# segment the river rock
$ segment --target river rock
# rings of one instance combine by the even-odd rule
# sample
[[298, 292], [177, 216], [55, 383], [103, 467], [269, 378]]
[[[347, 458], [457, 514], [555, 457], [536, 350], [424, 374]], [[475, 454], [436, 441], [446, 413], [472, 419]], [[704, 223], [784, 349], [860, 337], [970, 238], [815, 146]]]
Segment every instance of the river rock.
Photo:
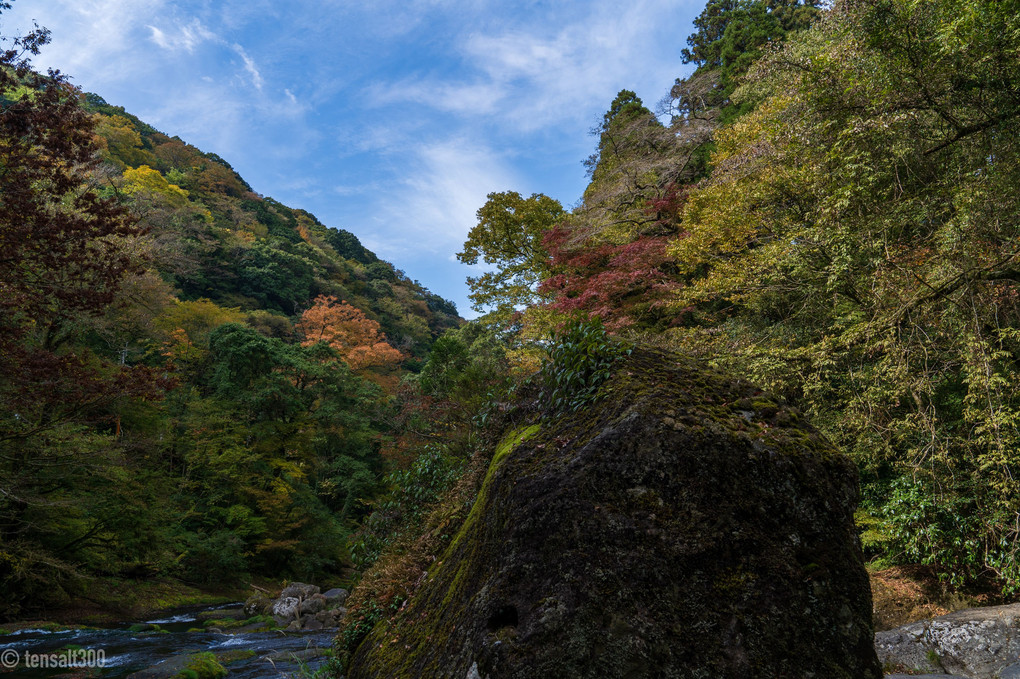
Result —
[[875, 643], [879, 658], [887, 666], [910, 671], [956, 673], [975, 679], [999, 679], [1013, 673], [1020, 678], [1020, 669], [1017, 665], [1020, 654], [1020, 603], [1010, 605], [960, 610], [949, 614], [876, 634]]
[[298, 651], [281, 651], [266, 655], [266, 659], [274, 662], [287, 661], [306, 661], [331, 654], [331, 648], [312, 647]]
[[244, 607], [237, 607], [235, 608], [224, 608], [207, 611], [202, 611], [196, 614], [196, 620], [200, 621], [229, 619], [232, 620], [242, 620], [246, 618]]
[[306, 599], [320, 592], [320, 587], [304, 583], [295, 582], [284, 588], [279, 597], [284, 598], [293, 597], [301, 599]]
[[[949, 675], [939, 673], [941, 674], [908, 675], [904, 674], [887, 674], [884, 679], [969, 679], [969, 678], [956, 675]], [[1004, 676], [1002, 679], [1006, 679]]]
[[307, 614], [314, 614], [325, 609], [327, 601], [323, 595], [319, 594], [315, 594], [300, 603], [300, 612], [302, 615]]
[[265, 594], [261, 592], [257, 592], [246, 600], [243, 610], [248, 618], [261, 615], [271, 615], [275, 601]]
[[222, 674], [212, 676], [223, 676], [225, 672], [223, 667], [218, 662], [210, 663], [199, 654], [189, 653], [191, 654], [181, 654], [172, 656], [149, 668], [138, 671], [128, 675], [127, 679], [177, 679], [178, 677], [199, 676], [195, 671], [189, 671], [197, 666], [215, 671], [217, 667]]
[[377, 625], [354, 650], [346, 679], [406, 677], [513, 679], [626, 677], [630, 679], [757, 678], [878, 679], [883, 675], [874, 650], [870, 590], [853, 519], [858, 497], [856, 467], [811, 427], [797, 409], [739, 380], [675, 355], [639, 349], [614, 369], [602, 400], [579, 412], [506, 433], [495, 451], [472, 510], [401, 611]]
[[342, 606], [345, 602], [348, 596], [348, 591], [340, 588], [335, 588], [327, 591], [322, 595], [326, 598], [328, 606]]
[[296, 620], [298, 616], [301, 602], [298, 598], [290, 596], [286, 597], [281, 596], [273, 606], [272, 614], [278, 625], [282, 625], [289, 621]]

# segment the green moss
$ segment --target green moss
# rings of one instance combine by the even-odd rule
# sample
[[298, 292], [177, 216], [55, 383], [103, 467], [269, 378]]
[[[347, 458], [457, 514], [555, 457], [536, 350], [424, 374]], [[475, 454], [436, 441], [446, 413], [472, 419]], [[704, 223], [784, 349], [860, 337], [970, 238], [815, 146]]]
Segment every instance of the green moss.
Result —
[[251, 649], [239, 649], [225, 652], [215, 653], [216, 660], [222, 665], [227, 665], [254, 657], [257, 653]]
[[243, 621], [241, 621], [229, 618], [225, 618], [221, 619], [210, 619], [203, 622], [203, 626], [207, 628], [210, 627], [224, 628], [235, 627], [243, 625]]
[[447, 550], [447, 556], [452, 553], [464, 536], [477, 521], [486, 504], [489, 489], [496, 472], [507, 455], [525, 441], [535, 436], [541, 429], [540, 425], [535, 424], [529, 426], [521, 427], [507, 434], [497, 445], [480, 490], [471, 511]]
[[220, 679], [227, 675], [227, 670], [217, 661], [217, 657], [212, 652], [204, 652], [196, 655], [191, 658], [184, 669], [177, 674], [175, 679]]

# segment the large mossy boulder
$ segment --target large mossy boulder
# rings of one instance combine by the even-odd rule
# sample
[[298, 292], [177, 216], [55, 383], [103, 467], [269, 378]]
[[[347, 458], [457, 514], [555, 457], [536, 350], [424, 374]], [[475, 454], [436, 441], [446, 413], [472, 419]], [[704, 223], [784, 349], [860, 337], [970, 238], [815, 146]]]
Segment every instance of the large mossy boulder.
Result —
[[870, 590], [852, 518], [857, 499], [856, 469], [804, 421], [798, 411], [739, 381], [680, 358], [652, 351], [636, 351], [616, 367], [605, 397], [586, 411], [509, 433], [497, 450], [470, 516], [404, 609], [378, 625], [355, 650], [346, 679], [412, 677], [487, 678], [756, 678], [877, 679], [882, 676], [873, 645]]

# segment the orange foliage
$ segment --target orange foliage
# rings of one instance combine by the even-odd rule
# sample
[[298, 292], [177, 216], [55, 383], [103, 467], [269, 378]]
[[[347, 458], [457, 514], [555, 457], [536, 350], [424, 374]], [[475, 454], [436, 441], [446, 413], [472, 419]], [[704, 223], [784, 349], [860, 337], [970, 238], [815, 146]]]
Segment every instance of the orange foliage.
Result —
[[404, 358], [402, 354], [385, 342], [385, 336], [377, 322], [367, 318], [362, 311], [332, 296], [320, 296], [316, 298], [312, 307], [305, 311], [295, 327], [305, 336], [302, 346], [308, 346], [323, 340], [338, 351], [345, 362], [354, 370], [370, 367], [382, 367], [396, 364]]

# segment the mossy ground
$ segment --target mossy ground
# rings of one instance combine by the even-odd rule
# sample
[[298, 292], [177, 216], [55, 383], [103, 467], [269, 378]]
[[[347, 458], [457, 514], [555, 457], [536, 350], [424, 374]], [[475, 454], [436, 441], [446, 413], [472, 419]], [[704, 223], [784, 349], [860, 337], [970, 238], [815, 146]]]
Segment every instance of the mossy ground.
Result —
[[174, 679], [221, 679], [227, 675], [227, 671], [212, 652], [204, 652], [195, 655], [190, 659], [185, 668], [176, 675]]

